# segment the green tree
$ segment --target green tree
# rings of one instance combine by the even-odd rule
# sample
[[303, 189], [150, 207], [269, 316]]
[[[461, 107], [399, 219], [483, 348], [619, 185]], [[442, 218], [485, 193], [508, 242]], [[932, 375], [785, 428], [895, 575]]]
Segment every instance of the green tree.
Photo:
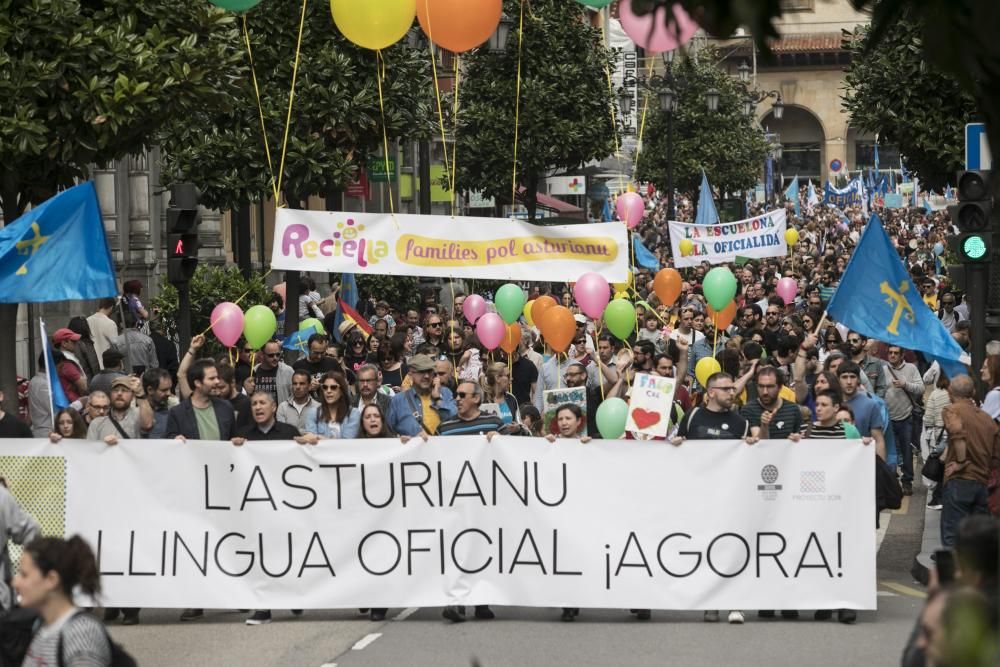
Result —
[[[677, 110], [673, 114], [673, 157], [674, 187], [681, 191], [697, 191], [703, 167], [712, 184], [723, 192], [748, 189], [757, 183], [766, 154], [766, 143], [762, 132], [754, 120], [743, 115], [743, 102], [748, 93], [744, 85], [718, 68], [715, 50], [705, 49], [699, 52], [697, 59], [687, 58], [672, 65], [675, 92], [679, 93]], [[657, 95], [651, 92], [648, 104], [648, 118], [638, 162], [638, 178], [666, 189], [668, 163], [667, 159], [668, 123], [667, 114], [661, 111]], [[720, 94], [717, 112], [708, 111], [706, 92], [713, 87]]]
[[975, 114], [976, 107], [974, 97], [963, 90], [956, 79], [943, 73], [923, 56], [923, 26], [909, 13], [883, 33], [876, 44], [871, 26], [860, 26], [845, 43], [853, 57], [846, 78], [847, 87], [842, 104], [851, 117], [852, 125], [880, 135], [880, 140], [895, 145], [905, 157], [907, 166], [918, 174], [922, 183], [937, 189], [954, 180], [954, 172], [964, 168], [964, 126]]
[[[600, 31], [585, 24], [582, 6], [573, 0], [533, 0], [525, 7], [517, 147], [517, 183], [525, 188], [524, 203], [534, 220], [539, 182], [549, 171], [575, 169], [595, 159], [602, 159], [614, 152], [614, 130], [611, 125], [610, 106], [613, 102], [607, 83], [606, 68], [613, 66], [612, 54], [603, 44]], [[512, 189], [516, 86], [517, 82], [520, 2], [504, 0], [505, 13], [516, 20], [505, 52], [498, 54], [481, 48], [464, 59], [466, 70], [460, 86], [458, 115], [456, 187], [508, 200]]]
[[384, 300], [403, 311], [416, 308], [419, 312], [420, 304], [419, 284], [417, 278], [406, 276], [374, 275], [357, 275], [359, 298], [364, 299], [373, 298], [377, 300]]
[[[209, 266], [202, 264], [197, 269], [189, 285], [192, 317], [192, 335], [206, 331], [211, 324], [210, 317], [215, 306], [224, 301], [237, 302], [244, 311], [253, 305], [266, 304], [271, 293], [262, 276], [256, 273], [245, 279], [236, 267]], [[178, 295], [176, 288], [164, 279], [161, 283], [159, 294], [152, 299], [151, 306], [159, 315], [157, 322], [163, 333], [172, 339], [177, 337]], [[224, 350], [214, 337], [209, 336], [205, 351], [212, 356]]]
[[[187, 0], [105, 0], [101, 2], [78, 0], [0, 0], [0, 100], [0, 204], [6, 225], [13, 221], [31, 204], [41, 202], [78, 178], [86, 178], [89, 165], [107, 163], [152, 145], [158, 133], [172, 118], [223, 102], [231, 92], [235, 81], [242, 77], [234, 17], [206, 3]], [[10, 405], [15, 401], [15, 345], [0, 346], [0, 384]], [[14, 341], [17, 305], [0, 304], [0, 340]]]
[[[383, 153], [383, 128], [377, 78], [380, 69], [374, 52], [351, 44], [332, 24], [328, 2], [310, 2], [306, 14], [282, 188], [288, 206], [299, 207], [310, 195], [324, 196], [345, 186], [369, 156]], [[231, 105], [182, 119], [164, 138], [164, 181], [190, 181], [199, 185], [206, 205], [225, 210], [274, 196], [253, 80], [248, 70]], [[246, 15], [273, 169], [278, 178], [302, 3], [270, 2]], [[391, 151], [394, 140], [430, 134], [431, 69], [427, 53], [409, 48], [404, 41], [383, 51], [384, 62], [382, 86], [386, 131]], [[247, 61], [246, 46], [241, 35], [239, 44]]]

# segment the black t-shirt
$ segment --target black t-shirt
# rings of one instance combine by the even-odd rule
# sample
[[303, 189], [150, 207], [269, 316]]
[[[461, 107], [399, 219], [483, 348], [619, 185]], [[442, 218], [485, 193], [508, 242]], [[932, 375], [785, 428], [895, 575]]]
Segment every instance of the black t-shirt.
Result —
[[525, 357], [521, 357], [516, 361], [512, 365], [511, 391], [517, 400], [519, 405], [524, 403], [531, 402], [533, 398], [530, 392], [531, 384], [536, 383], [538, 378], [538, 370], [534, 363]]
[[261, 391], [268, 392], [277, 404], [277, 383], [276, 379], [278, 370], [278, 366], [268, 371], [259, 366], [253, 375], [255, 391]]
[[228, 400], [235, 411], [235, 424], [237, 429], [250, 425], [252, 422], [249, 397], [243, 394], [238, 394]]
[[743, 439], [749, 432], [749, 422], [734, 411], [722, 412], [715, 412], [703, 407], [699, 407], [688, 412], [681, 421], [678, 431], [678, 435], [685, 438], [697, 440], [712, 439]]
[[339, 360], [325, 356], [317, 362], [312, 362], [307, 358], [301, 359], [293, 364], [293, 370], [304, 370], [310, 374], [311, 380], [319, 382], [323, 376], [328, 372], [344, 372]]
[[33, 436], [31, 429], [27, 424], [7, 412], [0, 421], [0, 438], [32, 438]]
[[285, 440], [289, 440], [301, 435], [299, 431], [295, 426], [276, 420], [270, 430], [266, 433], [260, 430], [256, 423], [252, 423], [237, 430], [237, 436], [252, 441]]
[[[793, 432], [801, 433], [803, 429], [803, 422], [800, 409], [797, 404], [782, 400], [782, 404], [771, 419], [768, 438], [781, 439], [786, 438]], [[741, 409], [740, 414], [749, 422], [750, 426], [760, 426], [762, 414], [765, 410], [758, 400], [752, 400]]]

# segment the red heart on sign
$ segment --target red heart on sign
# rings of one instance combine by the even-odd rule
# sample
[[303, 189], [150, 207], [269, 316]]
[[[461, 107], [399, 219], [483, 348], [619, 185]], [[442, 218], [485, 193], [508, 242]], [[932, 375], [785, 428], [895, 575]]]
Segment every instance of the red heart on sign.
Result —
[[639, 429], [645, 429], [659, 422], [661, 418], [661, 413], [654, 411], [648, 411], [642, 408], [638, 408], [632, 411], [632, 418], [634, 422]]

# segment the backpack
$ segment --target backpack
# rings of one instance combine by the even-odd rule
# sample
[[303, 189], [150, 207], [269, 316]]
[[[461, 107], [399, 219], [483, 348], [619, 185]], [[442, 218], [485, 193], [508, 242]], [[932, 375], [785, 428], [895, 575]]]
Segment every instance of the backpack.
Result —
[[39, 622], [39, 615], [34, 610], [16, 607], [0, 614], [0, 667], [20, 667], [30, 645]]
[[[110, 647], [111, 657], [110, 667], [137, 667], [137, 662], [134, 657], [127, 653], [123, 647], [112, 639], [102, 624], [101, 627]], [[63, 655], [63, 635], [60, 631], [58, 642], [57, 651], [58, 667], [65, 667]], [[83, 612], [78, 612], [67, 622], [71, 623], [77, 617]]]
[[885, 509], [895, 510], [901, 508], [903, 493], [895, 469], [884, 461], [881, 457], [876, 454], [875, 461], [876, 468], [875, 477], [877, 512], [880, 512]]

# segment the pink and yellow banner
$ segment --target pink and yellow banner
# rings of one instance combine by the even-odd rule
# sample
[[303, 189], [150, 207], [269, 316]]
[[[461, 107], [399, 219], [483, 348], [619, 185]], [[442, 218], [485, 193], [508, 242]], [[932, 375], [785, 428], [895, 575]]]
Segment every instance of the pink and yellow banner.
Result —
[[508, 219], [422, 215], [309, 211], [277, 209], [272, 269], [341, 273], [460, 277], [508, 280], [544, 280], [573, 283], [585, 272], [597, 272], [611, 282], [623, 282], [627, 276], [628, 252], [626, 229], [622, 223], [604, 223], [555, 226], [536, 226], [523, 221]]

